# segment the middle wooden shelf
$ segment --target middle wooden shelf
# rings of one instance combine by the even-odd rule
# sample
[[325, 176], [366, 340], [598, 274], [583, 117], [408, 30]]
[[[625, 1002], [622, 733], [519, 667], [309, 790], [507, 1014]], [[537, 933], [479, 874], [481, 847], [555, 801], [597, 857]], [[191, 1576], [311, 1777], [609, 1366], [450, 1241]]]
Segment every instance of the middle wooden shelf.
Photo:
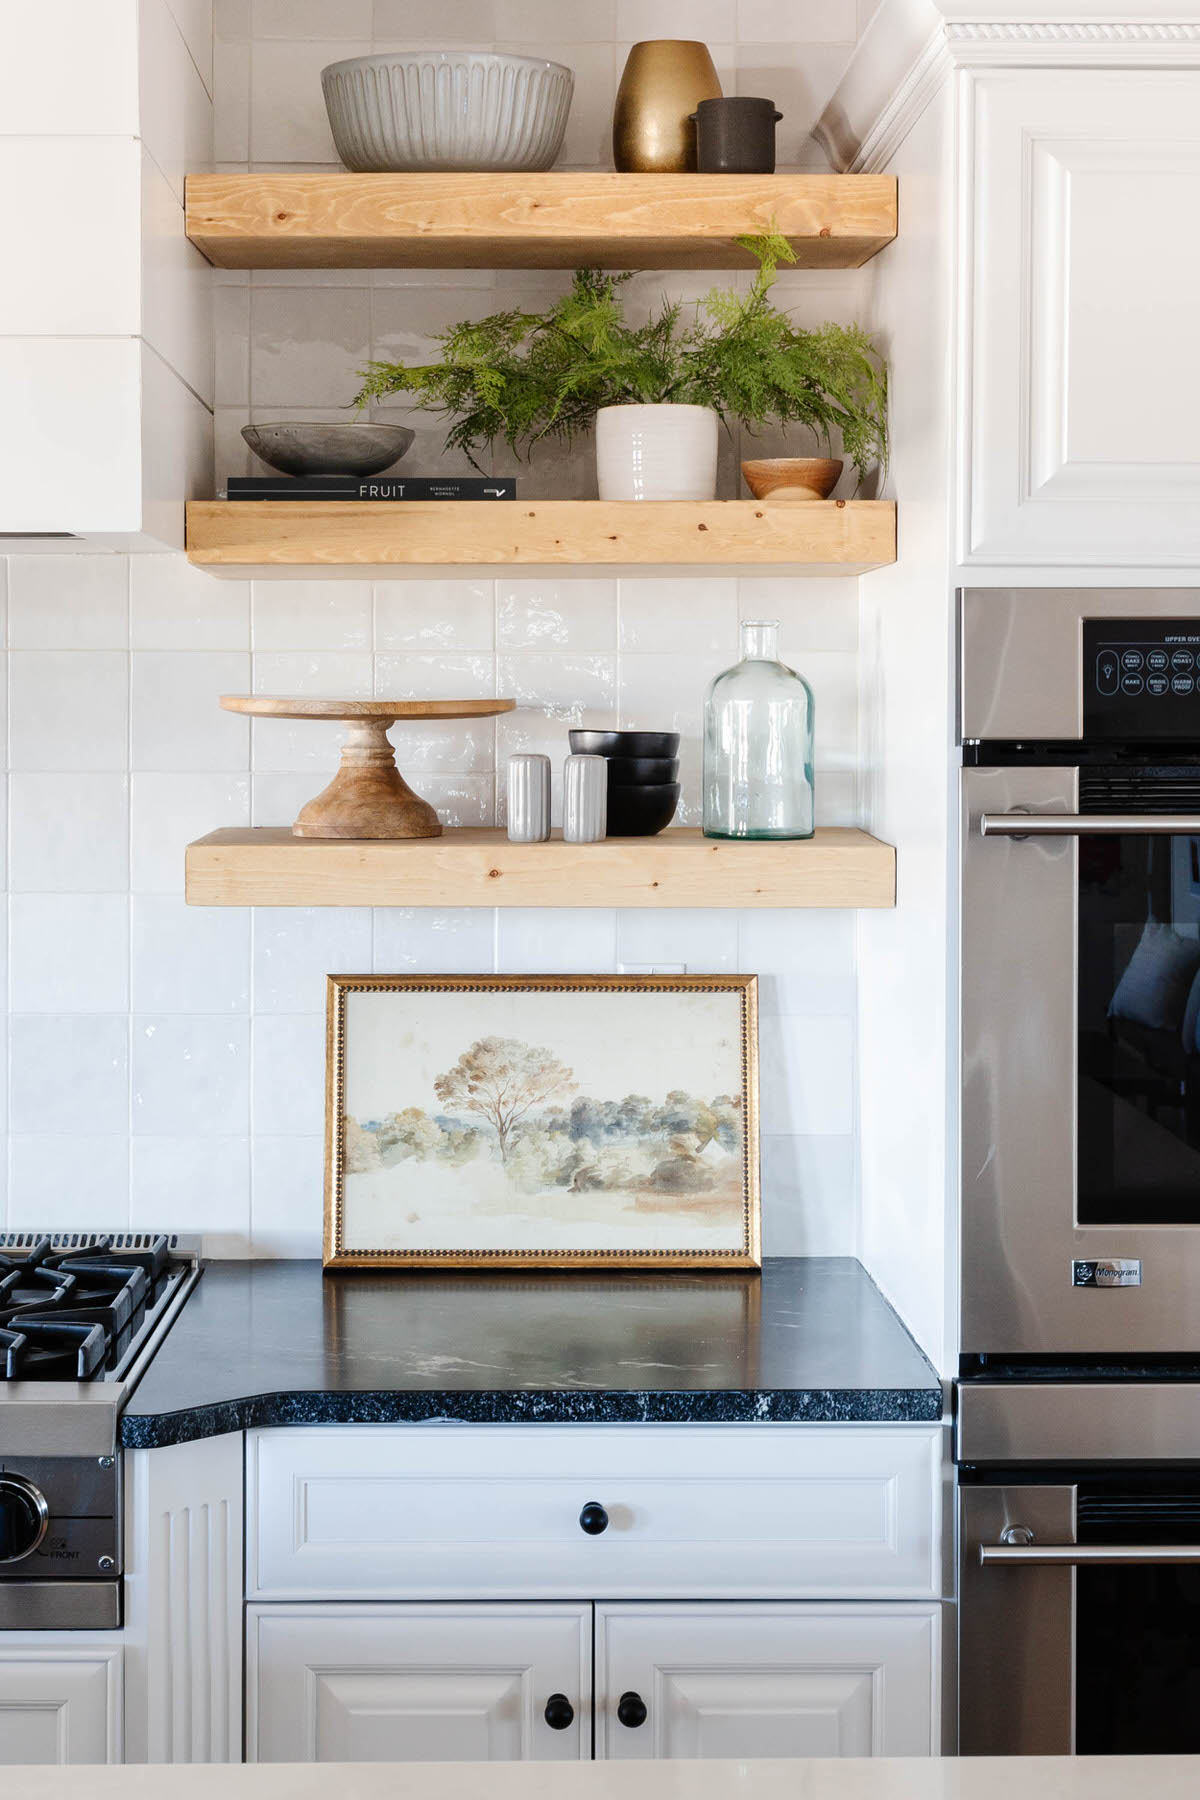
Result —
[[200, 906], [424, 906], [682, 908], [889, 908], [895, 904], [895, 849], [854, 827], [820, 827], [811, 839], [770, 842], [708, 839], [696, 828], [675, 827], [651, 837], [610, 839], [590, 844], [565, 843], [558, 833], [544, 843], [511, 843], [502, 829], [454, 828], [435, 839], [337, 840], [294, 837], [289, 828], [220, 829], [187, 847], [185, 899]]
[[858, 573], [896, 560], [896, 509], [891, 501], [814, 501], [610, 502], [579, 500], [490, 501], [288, 501], [192, 501], [187, 506], [187, 552], [190, 562], [222, 575], [313, 572], [324, 576], [340, 568], [359, 578], [374, 568], [461, 566], [685, 566], [698, 574], [736, 564]]

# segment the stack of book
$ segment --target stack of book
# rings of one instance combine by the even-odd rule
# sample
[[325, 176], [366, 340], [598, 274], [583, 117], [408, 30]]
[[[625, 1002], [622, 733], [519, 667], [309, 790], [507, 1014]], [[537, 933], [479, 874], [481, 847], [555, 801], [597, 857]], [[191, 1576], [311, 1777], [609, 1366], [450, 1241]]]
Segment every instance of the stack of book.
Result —
[[230, 477], [227, 482], [228, 501], [318, 501], [333, 500], [401, 502], [410, 501], [515, 500], [516, 480], [510, 477], [434, 478], [331, 476], [268, 476]]

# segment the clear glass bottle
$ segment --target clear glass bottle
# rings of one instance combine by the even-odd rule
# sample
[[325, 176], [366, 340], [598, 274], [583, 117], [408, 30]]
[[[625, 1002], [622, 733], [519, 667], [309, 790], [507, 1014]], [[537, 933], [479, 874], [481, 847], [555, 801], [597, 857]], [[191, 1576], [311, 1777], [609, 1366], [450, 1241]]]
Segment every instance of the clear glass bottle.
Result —
[[743, 622], [741, 629], [741, 662], [712, 680], [705, 699], [703, 771], [703, 831], [707, 837], [762, 840], [811, 838], [814, 828], [813, 735], [814, 706], [812, 690], [802, 677], [779, 660], [777, 621]]

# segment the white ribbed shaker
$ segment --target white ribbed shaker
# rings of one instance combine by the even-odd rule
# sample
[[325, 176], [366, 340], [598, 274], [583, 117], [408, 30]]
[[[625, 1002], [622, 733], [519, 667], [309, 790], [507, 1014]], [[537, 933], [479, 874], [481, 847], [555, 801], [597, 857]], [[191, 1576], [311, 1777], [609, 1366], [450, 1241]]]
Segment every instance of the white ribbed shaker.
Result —
[[507, 831], [509, 840], [515, 842], [541, 842], [549, 839], [551, 827], [551, 764], [548, 756], [536, 753], [521, 753], [510, 757], [507, 773]]
[[608, 772], [606, 759], [598, 755], [572, 754], [565, 759], [563, 789], [563, 839], [568, 842], [584, 843], [604, 840], [607, 828], [607, 796]]

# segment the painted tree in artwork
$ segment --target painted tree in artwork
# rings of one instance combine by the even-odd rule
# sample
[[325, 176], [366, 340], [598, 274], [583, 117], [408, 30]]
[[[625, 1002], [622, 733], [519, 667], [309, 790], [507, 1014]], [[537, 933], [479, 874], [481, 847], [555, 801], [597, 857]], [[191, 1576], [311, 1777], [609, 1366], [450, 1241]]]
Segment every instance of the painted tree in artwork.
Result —
[[508, 1144], [514, 1126], [533, 1108], [558, 1093], [575, 1091], [573, 1072], [548, 1049], [531, 1046], [519, 1040], [489, 1036], [474, 1042], [451, 1069], [435, 1078], [434, 1091], [444, 1104], [482, 1115], [496, 1130], [502, 1162], [507, 1161]]

